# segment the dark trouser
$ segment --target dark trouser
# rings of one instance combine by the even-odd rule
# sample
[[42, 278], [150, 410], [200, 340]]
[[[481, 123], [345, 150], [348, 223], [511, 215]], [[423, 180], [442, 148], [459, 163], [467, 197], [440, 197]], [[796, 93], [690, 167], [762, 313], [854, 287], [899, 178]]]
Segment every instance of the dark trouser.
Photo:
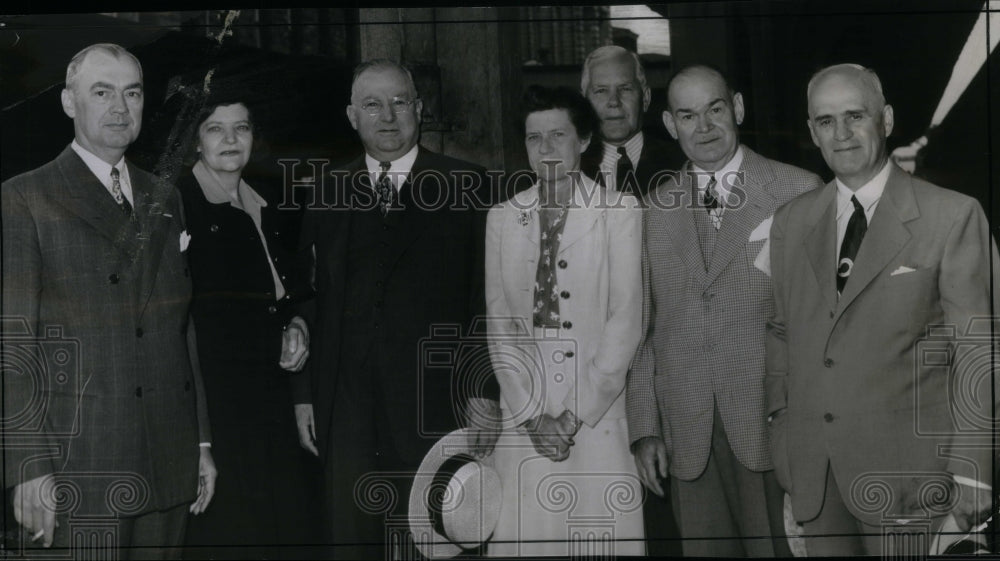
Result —
[[336, 559], [416, 559], [418, 555], [410, 543], [407, 516], [410, 490], [417, 465], [411, 465], [398, 455], [385, 414], [384, 399], [368, 360], [358, 372], [345, 372], [338, 379], [338, 387], [332, 413], [330, 444], [325, 463], [326, 541], [333, 545], [329, 555]]
[[[66, 515], [57, 515], [58, 527], [54, 534], [53, 553], [67, 555], [73, 559], [106, 559], [113, 558], [143, 560], [180, 559], [188, 512], [189, 504], [183, 504], [166, 510], [153, 512], [134, 517], [125, 517], [117, 519], [87, 519], [75, 518], [71, 520]], [[113, 533], [117, 531], [117, 543]], [[112, 552], [117, 547], [117, 556]]]
[[678, 557], [682, 555], [682, 545], [671, 502], [671, 486], [662, 481], [661, 485], [667, 495], [662, 498], [645, 489], [646, 496], [643, 507], [644, 524], [648, 556], [660, 558], [665, 557]]
[[671, 493], [674, 510], [683, 541], [684, 556], [771, 557], [791, 557], [783, 523], [783, 501], [784, 495], [772, 471], [754, 472], [743, 466], [732, 451], [725, 433], [722, 420], [716, 407], [713, 425], [712, 450], [705, 471], [695, 480], [686, 482], [671, 477]]
[[[845, 556], [874, 555], [892, 557], [912, 556], [922, 558], [929, 552], [931, 539], [942, 522], [941, 517], [925, 520], [916, 520], [909, 524], [897, 524], [889, 520], [884, 528], [864, 523], [853, 516], [845, 505], [838, 485], [828, 464], [824, 502], [819, 515], [814, 519], [803, 523], [805, 544], [808, 556]], [[891, 539], [882, 539], [888, 534]]]

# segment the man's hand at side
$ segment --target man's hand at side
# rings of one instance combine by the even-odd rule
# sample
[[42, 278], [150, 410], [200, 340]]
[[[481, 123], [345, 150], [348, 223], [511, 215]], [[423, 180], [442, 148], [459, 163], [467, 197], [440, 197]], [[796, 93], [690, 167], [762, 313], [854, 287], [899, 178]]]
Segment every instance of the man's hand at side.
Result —
[[663, 498], [664, 492], [657, 476], [664, 479], [667, 477], [668, 463], [665, 444], [659, 437], [650, 436], [644, 437], [637, 441], [634, 447], [634, 458], [641, 481], [648, 489]]
[[199, 480], [196, 500], [189, 509], [189, 512], [196, 515], [205, 511], [213, 498], [217, 476], [217, 472], [211, 452], [210, 448], [206, 446], [200, 447], [199, 468]]
[[316, 444], [316, 436], [313, 407], [312, 404], [307, 403], [303, 404], [294, 404], [294, 413], [301, 447], [318, 457], [319, 453]]
[[282, 350], [279, 362], [280, 367], [291, 372], [298, 372], [302, 370], [309, 355], [309, 334], [307, 325], [301, 317], [296, 316], [289, 323], [284, 330], [282, 338]]
[[502, 430], [501, 410], [499, 403], [495, 400], [483, 398], [469, 398], [467, 408], [467, 430], [469, 447], [477, 457], [482, 458], [491, 454]]
[[44, 475], [15, 486], [13, 494], [13, 507], [15, 518], [32, 536], [31, 541], [35, 542], [41, 537], [43, 546], [47, 548], [52, 546], [55, 526], [55, 512], [48, 507], [54, 505], [42, 500], [42, 493], [51, 493], [53, 489], [52, 475]]

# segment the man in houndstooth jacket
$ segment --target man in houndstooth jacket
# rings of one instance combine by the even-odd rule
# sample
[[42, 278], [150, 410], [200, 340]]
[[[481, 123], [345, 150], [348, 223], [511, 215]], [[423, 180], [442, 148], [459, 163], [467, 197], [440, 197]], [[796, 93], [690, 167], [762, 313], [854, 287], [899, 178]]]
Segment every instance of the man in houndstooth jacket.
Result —
[[775, 209], [796, 196], [823, 184], [817, 175], [765, 158], [739, 143], [738, 126], [745, 116], [742, 95], [733, 91], [719, 71], [698, 64], [682, 69], [670, 80], [664, 124], [688, 157], [681, 173], [669, 176], [648, 196], [644, 219], [644, 290], [643, 339], [632, 365], [627, 386], [627, 412], [632, 449], [642, 481], [652, 492], [663, 495], [660, 479], [670, 475], [672, 501], [686, 556], [789, 556], [784, 538], [782, 513], [783, 493], [775, 480], [769, 449], [764, 398], [765, 325], [774, 307], [766, 255], [769, 228]]

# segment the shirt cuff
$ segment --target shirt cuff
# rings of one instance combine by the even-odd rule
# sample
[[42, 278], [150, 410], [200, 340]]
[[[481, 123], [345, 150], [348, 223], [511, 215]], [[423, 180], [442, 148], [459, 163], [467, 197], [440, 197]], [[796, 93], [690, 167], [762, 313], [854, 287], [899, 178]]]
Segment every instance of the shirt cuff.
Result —
[[199, 447], [206, 448], [211, 448], [212, 446], [210, 442], [201, 442], [200, 444], [199, 442]]
[[953, 478], [956, 483], [964, 485], [970, 487], [990, 491], [992, 491], [992, 486], [990, 485], [971, 478], [959, 475], [954, 475], [953, 473]]

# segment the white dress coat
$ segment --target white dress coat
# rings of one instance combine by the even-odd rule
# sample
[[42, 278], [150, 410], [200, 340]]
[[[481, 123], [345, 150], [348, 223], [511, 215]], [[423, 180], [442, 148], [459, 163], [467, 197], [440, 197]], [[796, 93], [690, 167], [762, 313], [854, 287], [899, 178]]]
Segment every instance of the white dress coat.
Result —
[[[504, 430], [492, 457], [504, 487], [500, 519], [488, 550], [490, 555], [643, 555], [642, 488], [629, 449], [624, 390], [629, 363], [639, 342], [641, 323], [641, 208], [634, 197], [605, 189], [583, 176], [575, 188], [556, 259], [561, 329], [532, 329], [535, 280], [540, 248], [537, 185], [493, 208], [488, 215], [486, 246], [486, 289], [491, 360], [501, 389]], [[557, 463], [537, 453], [520, 424], [544, 412], [555, 417], [569, 408], [583, 423], [567, 460]]]

